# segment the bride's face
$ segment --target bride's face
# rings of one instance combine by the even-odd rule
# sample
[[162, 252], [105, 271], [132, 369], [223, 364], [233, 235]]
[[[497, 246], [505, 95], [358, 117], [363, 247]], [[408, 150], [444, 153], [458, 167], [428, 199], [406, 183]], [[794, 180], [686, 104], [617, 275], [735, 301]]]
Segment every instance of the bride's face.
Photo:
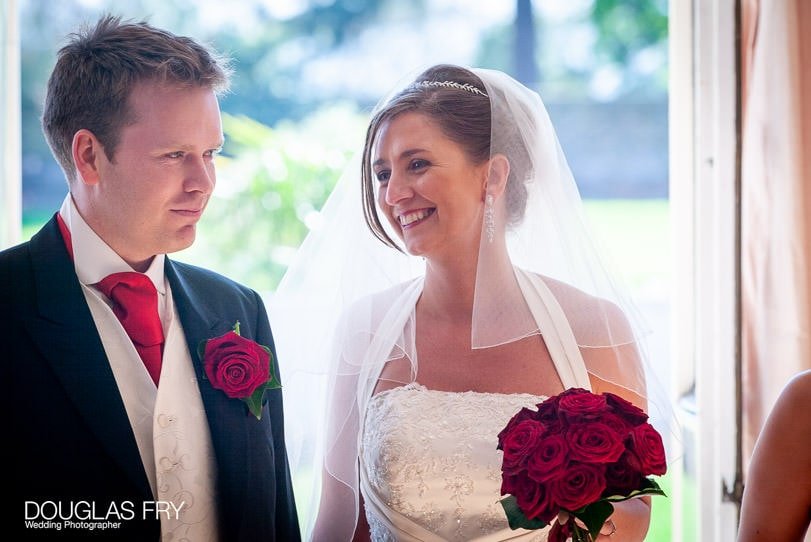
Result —
[[484, 208], [484, 187], [488, 163], [474, 164], [461, 146], [444, 135], [435, 122], [423, 114], [410, 112], [398, 115], [380, 127], [372, 155], [372, 165], [377, 184], [377, 199], [380, 209], [404, 244], [409, 253], [430, 258], [456, 257], [462, 254], [477, 254]]

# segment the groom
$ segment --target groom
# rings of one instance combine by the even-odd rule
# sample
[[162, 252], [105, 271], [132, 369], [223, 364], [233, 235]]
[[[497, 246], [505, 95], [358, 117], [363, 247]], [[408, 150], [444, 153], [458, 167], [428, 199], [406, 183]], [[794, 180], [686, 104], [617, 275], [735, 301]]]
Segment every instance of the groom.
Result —
[[[0, 289], [4, 438], [11, 481], [3, 490], [13, 504], [5, 506], [3, 530], [15, 539], [105, 537], [116, 540], [179, 539], [233, 541], [298, 540], [300, 536], [284, 440], [281, 389], [257, 390], [252, 412], [244, 398], [278, 373], [272, 336], [263, 302], [255, 292], [210, 271], [172, 261], [164, 255], [190, 246], [215, 183], [214, 159], [223, 142], [217, 95], [227, 89], [229, 72], [226, 63], [195, 41], [140, 23], [127, 23], [107, 15], [93, 27], [73, 35], [60, 52], [48, 86], [42, 123], [47, 139], [68, 180], [69, 193], [57, 214], [28, 242], [0, 253]], [[199, 346], [232, 330], [238, 322], [239, 337], [210, 342], [202, 355]], [[222, 362], [220, 373], [209, 364]]]

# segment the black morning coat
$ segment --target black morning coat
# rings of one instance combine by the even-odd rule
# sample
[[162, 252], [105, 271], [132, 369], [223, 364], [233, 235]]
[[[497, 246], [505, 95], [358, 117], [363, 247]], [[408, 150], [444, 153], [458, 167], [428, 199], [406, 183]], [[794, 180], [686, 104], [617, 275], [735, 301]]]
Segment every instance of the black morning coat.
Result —
[[[154, 500], [119, 390], [54, 216], [30, 241], [0, 253], [0, 358], [2, 362], [2, 417], [7, 431], [2, 441], [11, 460], [6, 466], [4, 517], [0, 530], [13, 539], [98, 539], [157, 541], [160, 537], [160, 523], [150, 514], [142, 519], [142, 502]], [[242, 336], [274, 349], [271, 331], [263, 303], [257, 293], [210, 271], [166, 259], [165, 271], [193, 361], [215, 451], [221, 541], [299, 541], [300, 535], [286, 451], [284, 447], [282, 396], [281, 389], [267, 390], [261, 421], [248, 413], [245, 403], [213, 388], [206, 378], [197, 352], [199, 343], [229, 331], [238, 319]], [[109, 507], [131, 502], [135, 518], [121, 523], [118, 529], [92, 530], [26, 528], [25, 517], [37, 516], [36, 506], [26, 502], [61, 502], [63, 513], [80, 501], [94, 502], [96, 516], [106, 517]], [[52, 514], [53, 505], [47, 504], [44, 516]]]

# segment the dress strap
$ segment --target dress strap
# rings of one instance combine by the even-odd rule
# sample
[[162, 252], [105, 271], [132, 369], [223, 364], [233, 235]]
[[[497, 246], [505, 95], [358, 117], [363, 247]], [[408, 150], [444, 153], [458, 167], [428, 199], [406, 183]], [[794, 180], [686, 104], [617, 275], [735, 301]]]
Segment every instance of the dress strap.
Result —
[[417, 301], [422, 291], [423, 279], [417, 279], [408, 284], [396, 298], [376, 329], [367, 348], [362, 361], [358, 384], [357, 399], [359, 410], [361, 431], [364, 426], [366, 413], [366, 407], [373, 394], [374, 389], [385, 365], [381, 360], [387, 359], [409, 318], [413, 312]]
[[525, 299], [543, 337], [557, 371], [565, 388], [578, 387], [591, 390], [591, 386], [585, 364], [571, 327], [563, 310], [554, 295], [541, 277], [515, 267], [516, 277]]

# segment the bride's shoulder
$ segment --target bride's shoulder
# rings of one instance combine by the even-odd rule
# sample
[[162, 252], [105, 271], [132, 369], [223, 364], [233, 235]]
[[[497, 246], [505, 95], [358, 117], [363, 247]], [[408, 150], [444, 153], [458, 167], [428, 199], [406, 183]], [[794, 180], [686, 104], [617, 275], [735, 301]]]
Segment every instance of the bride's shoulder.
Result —
[[544, 283], [569, 317], [582, 317], [599, 315], [613, 326], [630, 326], [628, 316], [617, 303], [607, 298], [594, 295], [568, 283], [543, 275], [533, 273], [532, 276]]
[[532, 276], [543, 281], [556, 297], [573, 297], [583, 301], [598, 300], [600, 299], [566, 282], [544, 275], [536, 273], [532, 273]]

